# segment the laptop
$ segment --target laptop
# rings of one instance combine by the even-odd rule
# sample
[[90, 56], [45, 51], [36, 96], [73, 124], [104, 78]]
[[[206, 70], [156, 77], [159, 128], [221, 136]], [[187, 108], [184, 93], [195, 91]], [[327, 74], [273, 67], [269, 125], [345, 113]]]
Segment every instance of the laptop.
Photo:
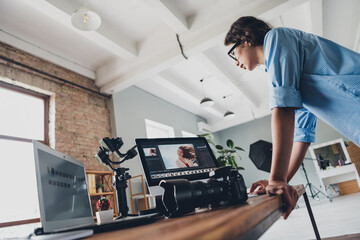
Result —
[[[85, 170], [84, 163], [34, 140], [33, 142], [35, 165], [40, 213], [40, 217], [42, 228], [35, 232], [36, 235], [40, 234], [58, 233], [77, 230], [81, 230], [79, 234], [89, 234], [119, 229], [131, 227], [150, 223], [155, 221], [155, 214], [129, 218], [120, 219], [109, 223], [99, 224], [95, 224], [92, 211]], [[77, 234], [74, 238], [80, 238]], [[72, 239], [71, 237], [66, 239]]]

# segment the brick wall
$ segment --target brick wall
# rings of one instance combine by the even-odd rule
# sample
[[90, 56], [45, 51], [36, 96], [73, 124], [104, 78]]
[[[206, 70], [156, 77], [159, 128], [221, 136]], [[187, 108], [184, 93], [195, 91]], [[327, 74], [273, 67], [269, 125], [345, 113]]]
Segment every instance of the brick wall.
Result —
[[[55, 109], [52, 110], [50, 114], [54, 114], [54, 118], [49, 121], [55, 120], [53, 131], [49, 133], [53, 138], [55, 148], [60, 151], [84, 162], [87, 170], [106, 170], [108, 169], [96, 161], [94, 157], [98, 148], [100, 139], [107, 136], [111, 138], [111, 132], [109, 106], [109, 98], [88, 91], [44, 75], [1, 59], [0, 60], [0, 76], [4, 78], [9, 79], [53, 93], [51, 100]], [[78, 74], [29, 54], [0, 42], [0, 56], [1, 56], [50, 74], [93, 90], [99, 93], [99, 89], [95, 85], [94, 81]]]

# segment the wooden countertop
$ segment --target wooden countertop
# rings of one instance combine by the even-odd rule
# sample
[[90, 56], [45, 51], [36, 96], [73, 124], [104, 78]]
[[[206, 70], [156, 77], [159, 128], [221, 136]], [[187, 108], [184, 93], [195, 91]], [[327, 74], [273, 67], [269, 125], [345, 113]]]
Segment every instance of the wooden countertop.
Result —
[[[102, 233], [93, 235], [88, 239], [108, 239], [135, 240], [147, 239], [165, 240], [214, 239], [256, 239], [264, 233], [282, 214], [283, 201], [281, 196], [273, 196], [261, 195], [255, 197], [249, 198], [246, 203], [239, 205], [226, 207], [220, 209], [204, 210], [195, 214], [187, 215], [182, 217], [170, 219], [164, 219], [148, 225]], [[305, 191], [303, 185], [295, 186], [300, 197]]]

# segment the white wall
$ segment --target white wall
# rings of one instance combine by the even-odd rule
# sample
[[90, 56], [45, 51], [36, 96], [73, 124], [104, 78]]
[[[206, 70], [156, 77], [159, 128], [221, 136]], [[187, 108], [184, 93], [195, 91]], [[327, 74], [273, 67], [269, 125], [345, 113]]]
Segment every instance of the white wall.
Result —
[[[205, 120], [180, 108], [144, 91], [136, 87], [131, 87], [118, 93], [114, 94], [112, 100], [111, 115], [112, 133], [113, 137], [123, 137], [124, 144], [120, 151], [124, 152], [135, 145], [135, 138], [146, 138], [145, 118], [151, 120], [173, 127], [175, 132], [175, 136], [182, 136], [181, 131], [183, 130], [191, 133], [198, 134], [197, 127], [197, 122], [202, 121], [206, 122]], [[144, 174], [139, 156], [134, 157], [136, 158], [127, 161], [122, 164], [123, 167], [130, 168], [129, 173], [133, 176]], [[128, 192], [128, 205], [131, 210], [129, 191]], [[135, 186], [135, 191], [139, 188]]]
[[[272, 142], [271, 137], [271, 115], [263, 118], [259, 119], [243, 124], [215, 133], [216, 139], [220, 141], [220, 144], [225, 144], [227, 139], [232, 139], [236, 145], [241, 147], [246, 151], [241, 155], [243, 160], [238, 160], [238, 165], [243, 167], [246, 169], [239, 172], [243, 175], [247, 187], [250, 187], [253, 182], [262, 179], [268, 179], [270, 174], [257, 169], [248, 156], [249, 154], [249, 145], [257, 141], [262, 140]], [[341, 138], [347, 141], [348, 139], [319, 119], [318, 119], [316, 131], [316, 142], [312, 144], [317, 144]], [[304, 160], [304, 165], [310, 181], [315, 187], [320, 189], [320, 182], [313, 163], [311, 160]], [[306, 182], [304, 174], [300, 166], [300, 168], [296, 174], [290, 182], [293, 185], [302, 184], [306, 185]], [[309, 151], [305, 157], [311, 158]], [[310, 196], [309, 191], [308, 194]]]
[[[136, 87], [131, 87], [123, 91], [113, 95], [111, 111], [111, 120], [113, 137], [123, 137], [124, 145], [120, 151], [124, 152], [135, 145], [135, 138], [146, 138], [145, 118], [174, 127], [176, 137], [181, 135], [181, 129], [198, 135], [196, 123], [205, 120], [197, 116], [173, 105]], [[260, 179], [268, 179], [269, 173], [258, 170], [248, 157], [250, 144], [259, 140], [263, 140], [271, 142], [271, 116], [262, 118], [221, 131], [214, 134], [215, 142], [222, 145], [226, 145], [226, 140], [230, 138], [234, 141], [236, 145], [245, 149], [245, 152], [241, 154], [243, 160], [238, 160], [239, 165], [246, 169], [240, 173], [244, 176], [246, 186], [250, 187], [252, 183]], [[318, 120], [316, 132], [316, 140], [315, 144], [321, 143], [340, 138], [348, 140], [321, 120]], [[139, 156], [135, 158], [127, 161], [121, 166], [130, 168], [129, 172], [132, 176], [144, 174]], [[320, 184], [313, 162], [305, 160], [304, 164], [310, 181], [315, 187], [320, 188]], [[307, 184], [302, 170], [299, 170], [293, 178], [290, 184]], [[131, 210], [130, 199], [130, 194], [128, 190], [128, 205]], [[139, 190], [139, 186], [135, 186], [135, 190]], [[311, 157], [308, 152], [307, 157]]]

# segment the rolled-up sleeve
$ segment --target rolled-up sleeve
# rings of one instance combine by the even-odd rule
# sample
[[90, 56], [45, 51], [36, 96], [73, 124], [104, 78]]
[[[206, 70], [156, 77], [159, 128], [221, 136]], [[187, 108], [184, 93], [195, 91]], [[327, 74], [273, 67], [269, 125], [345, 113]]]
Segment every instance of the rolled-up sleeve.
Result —
[[302, 108], [295, 111], [295, 121], [294, 138], [294, 142], [315, 142], [315, 132], [317, 120], [317, 117], [306, 109]]
[[270, 95], [270, 110], [279, 107], [287, 107], [302, 108], [302, 98], [299, 90], [301, 70], [302, 65], [300, 59], [298, 42], [294, 34], [286, 34], [287, 29], [275, 28], [267, 33], [264, 42], [265, 64], [269, 79]]

